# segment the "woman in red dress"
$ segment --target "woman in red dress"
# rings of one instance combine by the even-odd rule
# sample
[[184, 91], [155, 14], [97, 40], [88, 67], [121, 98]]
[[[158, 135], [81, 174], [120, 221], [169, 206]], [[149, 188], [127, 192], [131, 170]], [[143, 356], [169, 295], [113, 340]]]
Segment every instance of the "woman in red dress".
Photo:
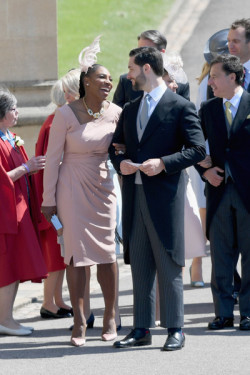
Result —
[[[48, 278], [44, 282], [44, 296], [42, 306], [40, 312], [41, 317], [45, 319], [69, 317], [73, 314], [72, 308], [64, 303], [62, 295], [62, 288], [65, 270], [64, 258], [61, 255], [61, 250], [60, 246], [57, 242], [57, 234], [55, 230], [42, 213], [42, 219], [39, 226], [41, 240], [43, 253], [49, 274]], [[36, 156], [41, 155], [46, 155], [50, 130], [54, 117], [54, 112], [46, 119], [40, 130], [39, 136], [36, 145]], [[64, 93], [61, 80], [58, 80], [51, 90], [51, 101], [58, 107], [62, 106], [65, 102]], [[41, 208], [43, 189], [43, 170], [40, 170], [35, 176], [36, 189], [39, 205]]]
[[45, 157], [40, 156], [29, 159], [22, 145], [23, 141], [8, 129], [16, 125], [18, 117], [18, 111], [16, 107], [17, 100], [9, 91], [0, 89], [0, 174], [1, 188], [0, 211], [0, 304], [0, 334], [17, 335], [19, 336], [31, 334], [33, 328], [20, 325], [13, 317], [13, 308], [14, 302], [18, 288], [19, 282], [29, 281], [38, 282], [47, 277], [47, 269], [43, 257], [40, 245], [38, 225], [41, 216], [33, 188], [34, 183], [32, 174], [37, 171], [44, 168], [45, 164]]

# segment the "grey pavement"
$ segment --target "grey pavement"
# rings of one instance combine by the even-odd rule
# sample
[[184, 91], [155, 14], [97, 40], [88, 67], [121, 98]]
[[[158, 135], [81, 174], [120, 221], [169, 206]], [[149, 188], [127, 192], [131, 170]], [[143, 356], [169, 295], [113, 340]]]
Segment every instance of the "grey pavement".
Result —
[[[174, 352], [163, 352], [159, 350], [166, 340], [166, 331], [160, 327], [152, 329], [153, 339], [152, 346], [120, 350], [112, 348], [112, 344], [100, 341], [102, 323], [103, 305], [103, 299], [97, 282], [94, 266], [91, 279], [91, 305], [96, 318], [94, 329], [87, 331], [87, 339], [86, 346], [79, 348], [71, 347], [69, 343], [70, 335], [68, 328], [72, 323], [72, 319], [42, 320], [39, 313], [42, 300], [42, 284], [25, 283], [20, 285], [15, 304], [15, 318], [28, 325], [33, 325], [36, 329], [30, 337], [16, 337], [0, 336], [0, 374], [66, 374], [70, 375], [75, 373], [88, 374], [160, 374], [225, 375], [237, 374], [250, 375], [249, 361], [250, 345], [250, 332], [238, 331], [239, 315], [238, 305], [235, 306], [235, 328], [215, 332], [207, 330], [207, 324], [214, 316], [212, 298], [209, 284], [211, 269], [210, 253], [207, 247], [207, 255], [203, 260], [203, 275], [205, 283], [205, 288], [190, 288], [189, 267], [192, 260], [187, 260], [184, 275], [185, 324], [186, 345], [183, 350]], [[195, 78], [200, 72], [203, 62], [203, 50], [205, 43], [209, 36], [218, 30], [229, 26], [234, 19], [245, 17], [249, 17], [249, 0], [228, 1], [224, 0], [177, 0], [170, 17], [163, 22], [161, 26], [165, 31], [171, 47], [176, 46], [176, 50], [181, 52], [184, 62], [184, 67], [188, 75], [191, 86], [191, 97], [194, 101], [198, 89]], [[125, 336], [133, 325], [133, 306], [132, 285], [130, 267], [123, 264], [122, 255], [118, 260], [120, 271], [120, 310], [122, 322], [122, 329], [119, 334], [119, 338]], [[65, 299], [69, 299], [66, 283], [63, 290]]]

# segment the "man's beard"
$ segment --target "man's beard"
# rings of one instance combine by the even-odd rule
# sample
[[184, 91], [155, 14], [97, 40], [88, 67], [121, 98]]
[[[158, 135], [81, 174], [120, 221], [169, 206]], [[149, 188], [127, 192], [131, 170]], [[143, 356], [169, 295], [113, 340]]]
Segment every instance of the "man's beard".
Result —
[[136, 91], [141, 91], [146, 81], [146, 78], [144, 73], [142, 69], [142, 67], [140, 67], [141, 72], [140, 73], [135, 79], [135, 81], [134, 85], [132, 85], [133, 90]]

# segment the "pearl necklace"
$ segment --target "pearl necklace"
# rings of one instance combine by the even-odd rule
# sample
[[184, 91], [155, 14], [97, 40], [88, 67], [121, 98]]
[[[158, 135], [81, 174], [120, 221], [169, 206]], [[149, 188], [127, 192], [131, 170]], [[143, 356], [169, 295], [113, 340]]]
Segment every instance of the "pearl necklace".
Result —
[[103, 114], [104, 110], [104, 107], [102, 106], [99, 112], [93, 113], [93, 111], [89, 108], [87, 107], [84, 97], [83, 98], [83, 103], [86, 109], [88, 114], [94, 118], [96, 119], [100, 119], [98, 118]]

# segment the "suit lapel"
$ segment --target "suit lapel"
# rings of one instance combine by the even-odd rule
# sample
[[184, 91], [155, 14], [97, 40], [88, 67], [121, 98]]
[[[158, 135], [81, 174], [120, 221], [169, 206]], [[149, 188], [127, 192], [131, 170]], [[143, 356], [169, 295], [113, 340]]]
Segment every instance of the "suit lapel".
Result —
[[242, 125], [249, 114], [250, 112], [250, 107], [249, 96], [244, 90], [243, 92], [239, 106], [235, 117], [231, 126], [230, 136], [231, 136], [237, 132]]
[[212, 122], [213, 130], [214, 135], [218, 134], [218, 132], [220, 132], [223, 139], [228, 139], [228, 133], [223, 106], [223, 101], [221, 98], [217, 98], [214, 102], [214, 107], [211, 113], [212, 113], [212, 118], [214, 118], [214, 121]]
[[130, 105], [129, 118], [129, 132], [131, 139], [131, 141], [137, 144], [139, 143], [136, 124], [137, 120], [137, 116], [140, 104], [142, 98], [137, 98], [139, 99], [135, 99]]
[[[151, 135], [157, 127], [159, 123], [163, 121], [166, 116], [166, 112], [170, 111], [174, 105], [176, 101], [176, 100], [173, 93], [168, 89], [167, 89], [160, 100], [153, 112], [149, 120], [145, 130], [141, 139], [140, 144], [143, 144]], [[167, 111], [166, 110], [167, 107]]]

